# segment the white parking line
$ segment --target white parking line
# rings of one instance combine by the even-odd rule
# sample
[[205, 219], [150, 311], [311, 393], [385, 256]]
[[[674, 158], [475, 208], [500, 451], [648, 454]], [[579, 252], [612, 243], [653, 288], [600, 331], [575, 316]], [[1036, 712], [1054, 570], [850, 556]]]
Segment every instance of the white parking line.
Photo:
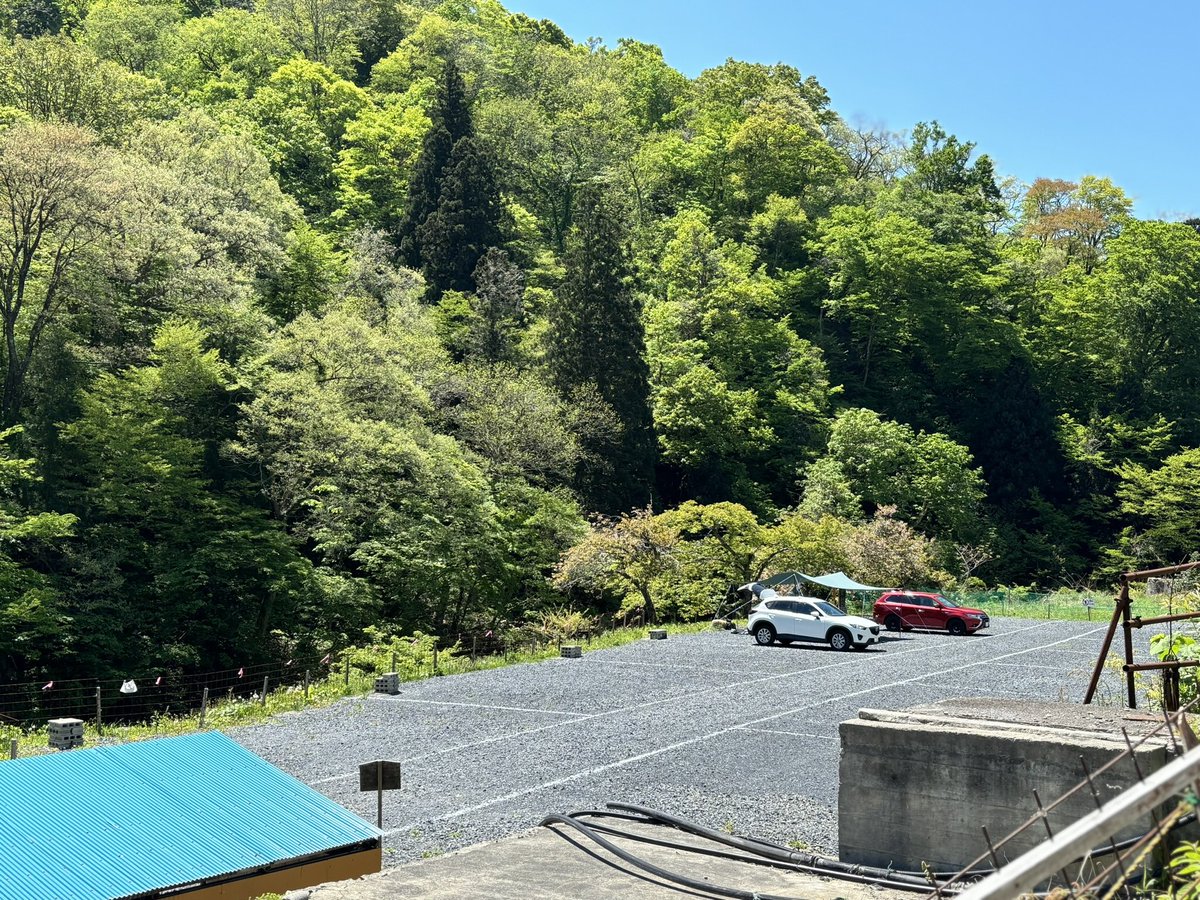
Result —
[[[636, 763], [754, 726], [759, 725], [832, 703], [911, 683], [917, 680], [911, 678], [871, 687], [828, 698], [674, 743], [515, 791], [423, 821], [425, 823], [447, 821], [525, 796]], [[1083, 634], [1001, 655], [992, 659], [979, 660], [929, 673], [921, 677], [945, 675], [1004, 659], [1042, 650], [1104, 630], [1101, 626]], [[418, 826], [423, 822], [416, 822], [384, 832], [385, 838]], [[741, 684], [753, 684], [785, 677], [780, 674], [749, 680]], [[916, 652], [930, 649], [931, 645], [901, 653]], [[833, 668], [845, 664], [834, 664], [817, 669]], [[640, 706], [650, 706], [662, 701], [653, 701]], [[712, 693], [708, 690], [697, 693]]]
[[1035, 664], [1021, 663], [995, 663], [995, 665], [1003, 667], [1009, 667], [1023, 669], [1038, 669], [1049, 670], [1057, 672], [1064, 671], [1059, 667]]
[[796, 732], [792, 731], [769, 729], [763, 729], [748, 727], [743, 727], [738, 730], [750, 732], [774, 735], [795, 736], [799, 737], [812, 738], [833, 741], [838, 741], [839, 737], [835, 736]]
[[589, 664], [594, 665], [632, 666], [639, 667], [647, 667], [669, 669], [678, 669], [707, 672], [728, 675], [738, 670], [727, 668], [722, 669], [707, 667], [659, 663], [650, 663], [611, 659], [592, 659]]
[[505, 711], [534, 713], [547, 715], [566, 716], [576, 719], [583, 719], [587, 714], [542, 709], [448, 701], [395, 697], [388, 698], [393, 702], [434, 705]]

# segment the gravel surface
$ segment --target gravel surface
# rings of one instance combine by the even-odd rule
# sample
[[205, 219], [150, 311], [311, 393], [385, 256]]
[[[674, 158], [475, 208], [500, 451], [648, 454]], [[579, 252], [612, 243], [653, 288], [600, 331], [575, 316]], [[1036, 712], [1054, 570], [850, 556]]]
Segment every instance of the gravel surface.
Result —
[[503, 837], [536, 825], [546, 812], [564, 812], [621, 801], [659, 808], [708, 825], [837, 854], [838, 724], [865, 707], [895, 709], [957, 697], [1013, 697], [1080, 702], [1102, 640], [1106, 623], [994, 619], [987, 632], [964, 637], [914, 632], [891, 635], [878, 649], [842, 654], [817, 645], [757, 647], [747, 635], [713, 632], [590, 652], [581, 659], [559, 659], [404, 684], [398, 696], [374, 695], [278, 717], [271, 723], [229, 731], [238, 742], [372, 822], [376, 795], [357, 793], [357, 764], [380, 758], [403, 761], [404, 788], [384, 796], [385, 865], [392, 865]]

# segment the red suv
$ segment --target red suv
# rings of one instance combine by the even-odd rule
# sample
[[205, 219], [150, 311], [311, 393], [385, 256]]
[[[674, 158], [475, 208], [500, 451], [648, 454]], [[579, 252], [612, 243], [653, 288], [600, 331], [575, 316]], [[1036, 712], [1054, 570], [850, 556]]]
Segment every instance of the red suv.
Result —
[[954, 635], [972, 633], [988, 626], [989, 618], [985, 611], [959, 606], [939, 594], [908, 591], [890, 591], [883, 594], [874, 604], [873, 619], [891, 631], [920, 629], [945, 630]]

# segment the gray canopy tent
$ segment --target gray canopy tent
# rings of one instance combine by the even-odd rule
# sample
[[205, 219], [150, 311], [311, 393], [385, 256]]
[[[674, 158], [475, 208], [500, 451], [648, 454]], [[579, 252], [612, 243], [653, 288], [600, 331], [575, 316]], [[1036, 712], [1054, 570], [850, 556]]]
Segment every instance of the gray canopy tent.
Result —
[[786, 593], [802, 594], [808, 584], [814, 584], [838, 592], [840, 605], [844, 605], [846, 592], [882, 592], [888, 589], [863, 584], [852, 579], [841, 571], [813, 577], [800, 572], [791, 571], [777, 574], [760, 582], [753, 582], [739, 587], [735, 590], [741, 599], [748, 591], [752, 596], [724, 615], [719, 610], [717, 618], [729, 617], [736, 613], [744, 606], [754, 601], [762, 591], [769, 588], [778, 591], [783, 588]]

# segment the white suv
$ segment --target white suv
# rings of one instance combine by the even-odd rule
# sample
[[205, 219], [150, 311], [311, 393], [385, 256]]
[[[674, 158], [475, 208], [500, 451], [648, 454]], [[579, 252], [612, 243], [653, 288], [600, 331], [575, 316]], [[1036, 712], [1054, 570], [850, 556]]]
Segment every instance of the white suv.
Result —
[[795, 641], [826, 642], [835, 650], [861, 649], [879, 642], [880, 627], [870, 619], [849, 615], [834, 605], [822, 600], [808, 597], [780, 597], [768, 589], [761, 596], [761, 601], [750, 610], [749, 631], [759, 645], [767, 646], [777, 640], [785, 645]]

